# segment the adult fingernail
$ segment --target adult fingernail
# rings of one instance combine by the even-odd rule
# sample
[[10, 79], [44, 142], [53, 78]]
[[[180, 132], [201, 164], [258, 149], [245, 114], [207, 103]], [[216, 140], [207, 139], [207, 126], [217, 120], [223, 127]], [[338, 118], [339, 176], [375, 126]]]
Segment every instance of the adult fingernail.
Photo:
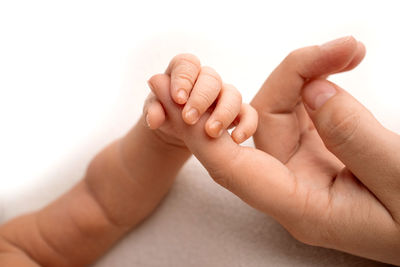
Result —
[[329, 49], [342, 43], [346, 42], [352, 38], [354, 38], [351, 36], [347, 36], [345, 37], [339, 38], [325, 43], [321, 45], [321, 48], [325, 49]]
[[316, 80], [305, 86], [303, 90], [303, 99], [307, 106], [313, 110], [317, 110], [318, 109], [323, 105], [332, 97], [337, 93], [337, 91], [333, 85], [327, 81], [321, 80]]
[[213, 122], [212, 122], [210, 126], [210, 130], [215, 133], [217, 133], [217, 136], [215, 137], [220, 137], [222, 135], [223, 131], [222, 127], [223, 127], [222, 123], [219, 121], [215, 121]]
[[185, 118], [188, 123], [192, 124], [196, 123], [199, 117], [199, 113], [197, 109], [193, 108], [190, 108], [185, 114]]
[[185, 90], [181, 89], [177, 92], [177, 100], [179, 104], [184, 104], [186, 101], [188, 96]]

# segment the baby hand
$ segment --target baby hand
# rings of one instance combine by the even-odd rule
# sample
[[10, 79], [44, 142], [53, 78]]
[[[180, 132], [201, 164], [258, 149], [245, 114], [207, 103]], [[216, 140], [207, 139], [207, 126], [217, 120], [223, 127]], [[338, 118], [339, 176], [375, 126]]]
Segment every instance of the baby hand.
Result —
[[[232, 133], [233, 140], [237, 143], [241, 143], [253, 135], [257, 127], [258, 117], [256, 112], [250, 105], [242, 103], [242, 97], [238, 90], [233, 86], [222, 82], [221, 78], [215, 70], [209, 67], [201, 67], [199, 61], [195, 56], [188, 54], [181, 54], [172, 59], [167, 69], [165, 76], [169, 76], [170, 84], [165, 85], [168, 89], [171, 99], [180, 107], [182, 120], [188, 125], [192, 125], [196, 124], [201, 116], [209, 110], [211, 114], [204, 125], [205, 131], [209, 137], [216, 138], [220, 137], [224, 131], [232, 127], [237, 126]], [[152, 82], [157, 75], [155, 75], [148, 81], [149, 85], [152, 90], [144, 105], [144, 112], [148, 127], [158, 132], [162, 138], [170, 143], [177, 144], [182, 144], [183, 136], [182, 126], [173, 125], [165, 118], [171, 114], [166, 114], [165, 109], [155, 94]]]

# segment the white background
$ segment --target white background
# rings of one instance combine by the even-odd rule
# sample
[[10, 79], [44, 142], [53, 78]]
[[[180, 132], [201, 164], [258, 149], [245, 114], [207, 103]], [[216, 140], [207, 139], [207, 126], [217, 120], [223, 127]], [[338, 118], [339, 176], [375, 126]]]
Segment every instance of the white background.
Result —
[[[373, 5], [364, 1], [187, 1], [4, 1], [0, 0], [0, 199], [4, 218], [47, 202], [81, 177], [88, 161], [104, 145], [127, 131], [141, 114], [142, 103], [148, 91], [146, 81], [152, 74], [163, 72], [171, 58], [178, 53], [189, 52], [196, 54], [204, 64], [214, 67], [226, 82], [236, 85], [248, 103], [274, 67], [292, 50], [303, 46], [317, 44], [342, 36], [351, 35], [364, 42], [367, 48], [367, 55], [363, 63], [354, 71], [331, 78], [355, 96], [374, 113], [385, 126], [400, 133], [399, 77], [400, 47], [399, 29], [400, 21], [396, 1], [375, 1]], [[31, 193], [41, 191], [40, 196]]]

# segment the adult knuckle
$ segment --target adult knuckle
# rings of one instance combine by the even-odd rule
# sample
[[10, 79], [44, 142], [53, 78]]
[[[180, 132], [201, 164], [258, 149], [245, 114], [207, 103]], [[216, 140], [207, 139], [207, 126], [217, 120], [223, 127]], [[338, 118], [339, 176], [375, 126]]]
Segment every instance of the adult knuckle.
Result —
[[324, 124], [324, 126], [322, 129], [322, 134], [325, 138], [327, 143], [326, 144], [328, 148], [333, 149], [338, 148], [347, 144], [351, 141], [357, 130], [360, 124], [360, 115], [358, 110], [353, 109], [344, 110], [338, 111], [331, 113], [328, 119]]

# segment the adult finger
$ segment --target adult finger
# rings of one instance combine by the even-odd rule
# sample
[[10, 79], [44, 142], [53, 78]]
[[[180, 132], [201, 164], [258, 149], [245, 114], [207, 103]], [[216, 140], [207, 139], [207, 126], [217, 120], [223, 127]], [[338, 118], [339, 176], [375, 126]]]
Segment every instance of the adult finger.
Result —
[[356, 177], [374, 193], [384, 204], [388, 204], [392, 211], [397, 210], [400, 203], [397, 196], [400, 188], [400, 180], [397, 178], [400, 173], [400, 160], [397, 155], [400, 148], [400, 137], [396, 134], [384, 128], [365, 107], [349, 94], [336, 85], [325, 80], [315, 80], [306, 85], [303, 92], [303, 100], [307, 106], [307, 110], [321, 138], [329, 150], [334, 154], [354, 173]]
[[331, 41], [321, 46], [312, 46], [299, 49], [290, 53], [268, 78], [253, 100], [254, 105], [263, 112], [276, 113], [287, 113], [292, 111], [299, 100], [301, 89], [308, 79], [314, 78], [339, 71], [346, 67], [353, 59], [357, 51], [358, 43], [354, 38], [350, 36]]
[[339, 73], [352, 70], [353, 69], [359, 65], [365, 56], [366, 52], [366, 49], [363, 43], [359, 41], [358, 41], [356, 50], [354, 53], [353, 59], [344, 67], [341, 69], [333, 73], [324, 74], [319, 76], [318, 78], [321, 79], [327, 79], [330, 75], [335, 73]]
[[301, 133], [298, 132], [297, 121], [298, 116], [297, 111], [304, 113], [299, 105], [301, 89], [308, 80], [340, 71], [345, 69], [353, 60], [355, 56], [360, 54], [357, 41], [352, 37], [345, 37], [327, 43], [321, 46], [312, 46], [299, 49], [294, 51], [287, 56], [283, 61], [271, 74], [265, 82], [251, 103], [259, 113], [259, 125], [254, 137], [256, 146], [284, 162], [288, 160], [292, 152], [298, 144], [298, 139]]

